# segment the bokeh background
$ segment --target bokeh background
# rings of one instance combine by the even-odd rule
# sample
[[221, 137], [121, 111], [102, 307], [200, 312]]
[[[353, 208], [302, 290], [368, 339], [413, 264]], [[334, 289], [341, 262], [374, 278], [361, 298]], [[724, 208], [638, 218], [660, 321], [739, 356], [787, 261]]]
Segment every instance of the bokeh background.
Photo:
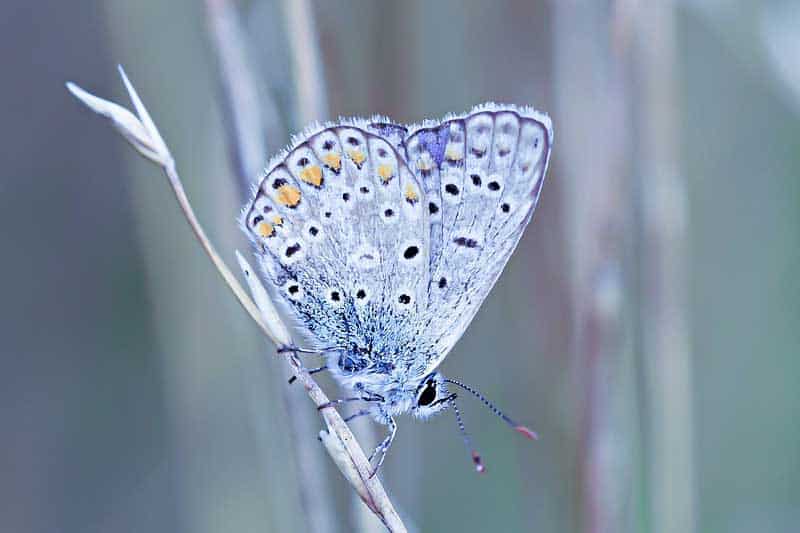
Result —
[[[462, 402], [468, 426], [487, 463], [488, 475], [476, 476], [448, 412], [424, 424], [405, 418], [381, 476], [409, 527], [414, 531], [659, 532], [792, 532], [800, 522], [800, 27], [800, 6], [793, 0], [586, 1], [410, 2], [254, 0], [235, 4], [256, 82], [266, 161], [306, 120], [383, 113], [405, 123], [463, 110], [486, 99], [532, 105], [552, 115], [557, 136], [548, 179], [535, 221], [470, 329], [444, 364], [445, 373], [472, 383], [543, 437], [534, 445], [518, 437], [476, 402]], [[198, 0], [90, 0], [78, 2], [6, 0], [0, 8], [0, 118], [0, 254], [0, 530], [11, 532], [380, 531], [325, 456], [315, 437], [322, 424], [299, 388], [287, 389], [288, 370], [274, 356], [201, 253], [158, 170], [133, 152], [112, 129], [73, 100], [62, 84], [70, 79], [99, 95], [125, 101], [115, 66], [123, 63], [168, 142], [198, 214], [229, 264], [246, 244], [234, 222], [243, 198], [227, 148], [219, 63], [206, 5]], [[367, 447], [377, 438], [368, 421], [355, 423]], [[298, 467], [297, 449], [310, 452], [311, 475]], [[301, 488], [318, 498], [304, 503]]]

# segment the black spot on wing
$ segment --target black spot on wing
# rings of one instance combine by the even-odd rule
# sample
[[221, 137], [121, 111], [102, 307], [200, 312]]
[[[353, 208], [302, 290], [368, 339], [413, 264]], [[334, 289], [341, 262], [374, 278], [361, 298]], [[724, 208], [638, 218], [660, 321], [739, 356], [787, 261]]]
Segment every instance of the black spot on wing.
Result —
[[461, 236], [463, 237], [457, 237], [452, 241], [457, 245], [469, 248], [478, 248], [478, 241], [472, 238]]
[[294, 243], [286, 248], [286, 252], [285, 250], [286, 257], [290, 257], [301, 250], [301, 245], [298, 243]]

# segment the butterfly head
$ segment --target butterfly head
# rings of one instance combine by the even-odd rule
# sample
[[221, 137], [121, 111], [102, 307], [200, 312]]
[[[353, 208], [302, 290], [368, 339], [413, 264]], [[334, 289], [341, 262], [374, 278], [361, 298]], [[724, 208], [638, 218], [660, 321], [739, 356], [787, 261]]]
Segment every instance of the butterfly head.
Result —
[[420, 382], [416, 389], [414, 399], [411, 410], [414, 416], [421, 419], [425, 419], [439, 412], [447, 407], [449, 402], [455, 397], [448, 392], [444, 378], [439, 372], [433, 372], [424, 377]]

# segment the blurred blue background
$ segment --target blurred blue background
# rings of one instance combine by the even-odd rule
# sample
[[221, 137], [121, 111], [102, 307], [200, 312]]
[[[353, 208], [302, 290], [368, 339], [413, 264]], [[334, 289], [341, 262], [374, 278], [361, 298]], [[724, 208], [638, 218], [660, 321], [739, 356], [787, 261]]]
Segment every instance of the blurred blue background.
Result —
[[[410, 529], [417, 531], [605, 531], [792, 532], [800, 521], [800, 71], [800, 8], [795, 1], [474, 1], [410, 2], [254, 0], [236, 3], [265, 114], [267, 151], [284, 146], [310, 113], [298, 93], [295, 41], [309, 31], [320, 60], [314, 90], [326, 97], [313, 119], [380, 113], [406, 123], [464, 110], [486, 100], [532, 105], [552, 115], [557, 140], [538, 213], [497, 286], [443, 367], [447, 374], [473, 384], [543, 437], [533, 445], [511, 432], [476, 402], [463, 402], [467, 424], [489, 468], [486, 476], [475, 475], [449, 413], [422, 424], [404, 418], [381, 477]], [[8, 1], [0, 17], [2, 177], [0, 181], [0, 354], [0, 530], [19, 532], [380, 531], [318, 446], [315, 433], [323, 426], [299, 388], [283, 393], [289, 371], [273, 357], [195, 242], [159, 170], [137, 156], [112, 129], [80, 106], [63, 87], [69, 79], [102, 96], [126, 101], [114, 66], [123, 63], [173, 151], [195, 210], [230, 265], [236, 249], [248, 249], [234, 221], [244, 200], [228, 157], [215, 50], [203, 1]], [[311, 412], [306, 448], [318, 455], [319, 502], [302, 502], [292, 426], [298, 406]], [[306, 517], [317, 504], [332, 513], [321, 527]], [[363, 420], [356, 424], [368, 446], [377, 436]]]

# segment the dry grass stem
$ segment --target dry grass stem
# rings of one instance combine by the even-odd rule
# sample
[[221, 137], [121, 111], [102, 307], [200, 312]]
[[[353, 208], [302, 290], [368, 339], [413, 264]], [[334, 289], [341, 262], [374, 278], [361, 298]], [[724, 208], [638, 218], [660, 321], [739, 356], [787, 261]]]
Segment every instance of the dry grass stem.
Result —
[[[206, 0], [206, 12], [208, 29], [216, 54], [217, 71], [221, 93], [221, 105], [229, 153], [243, 202], [249, 200], [255, 178], [264, 164], [268, 135], [279, 136], [276, 123], [267, 120], [268, 111], [276, 106], [269, 96], [259, 97], [256, 73], [247, 54], [246, 37], [239, 14], [230, 0]], [[291, 444], [305, 529], [321, 533], [335, 533], [338, 529], [335, 506], [329, 481], [320, 477], [319, 473], [325, 471], [324, 457], [320, 452], [318, 444], [310, 437], [319, 423], [314, 413], [303, 405], [304, 400], [287, 387], [281, 387], [282, 404], [286, 413], [288, 434]], [[267, 323], [281, 323], [278, 314], [260, 283], [242, 256], [237, 252], [239, 263], [250, 285], [251, 292], [261, 310]], [[290, 339], [288, 330], [284, 327], [279, 336]]]
[[[284, 332], [286, 329], [271, 303], [267, 306], [263, 303], [269, 300], [258, 279], [251, 271], [248, 280], [256, 285], [257, 298], [262, 302], [263, 309], [256, 305], [226, 265], [209, 240], [198, 220], [185, 193], [172, 156], [132, 85], [120, 67], [120, 72], [138, 115], [138, 119], [122, 107], [91, 95], [72, 83], [67, 84], [68, 89], [90, 109], [111, 119], [113, 123], [139, 152], [162, 168], [193, 231], [208, 255], [242, 306], [276, 346], [286, 347]], [[370, 478], [371, 466], [349, 428], [334, 408], [327, 407], [320, 410], [330, 434], [337, 439], [326, 443], [326, 450], [337, 450], [331, 456], [338, 466], [344, 461], [349, 461], [353, 468], [339, 468], [365, 503], [390, 531], [402, 532], [406, 530], [377, 476]], [[317, 407], [327, 406], [329, 399], [294, 355], [288, 357], [292, 372]], [[335, 444], [336, 440], [342, 446], [340, 451]], [[265, 316], [274, 323], [267, 324]]]

